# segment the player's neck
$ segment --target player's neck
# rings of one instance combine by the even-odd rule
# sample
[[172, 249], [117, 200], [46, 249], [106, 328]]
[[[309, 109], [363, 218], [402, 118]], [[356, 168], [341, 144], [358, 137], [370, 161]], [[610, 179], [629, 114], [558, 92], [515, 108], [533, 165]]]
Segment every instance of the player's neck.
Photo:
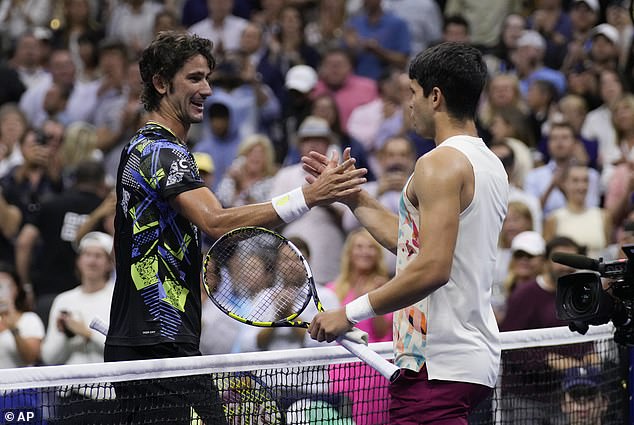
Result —
[[446, 113], [436, 117], [435, 128], [435, 141], [437, 146], [444, 141], [451, 137], [464, 135], [474, 137], [479, 137], [474, 121], [470, 120], [460, 121], [450, 117]]
[[148, 122], [152, 122], [157, 124], [163, 127], [167, 130], [174, 134], [183, 144], [187, 140], [187, 136], [189, 128], [189, 125], [186, 125], [179, 120], [165, 114], [161, 114], [161, 113], [157, 111], [153, 111], [148, 114]]

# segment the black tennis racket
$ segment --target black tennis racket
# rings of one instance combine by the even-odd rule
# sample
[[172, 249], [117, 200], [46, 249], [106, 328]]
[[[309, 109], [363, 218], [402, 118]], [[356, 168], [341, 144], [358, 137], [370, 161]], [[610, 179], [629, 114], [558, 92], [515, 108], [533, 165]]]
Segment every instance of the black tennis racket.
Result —
[[[261, 327], [298, 327], [307, 328], [309, 323], [298, 318], [312, 300], [319, 312], [324, 310], [317, 294], [310, 266], [299, 250], [288, 239], [273, 231], [259, 227], [241, 227], [224, 234], [211, 247], [205, 257], [203, 268], [204, 286], [210, 298], [221, 311], [238, 321], [249, 325]], [[390, 381], [396, 379], [399, 369], [371, 349], [365, 344], [351, 338], [352, 331], [338, 339], [339, 343]]]

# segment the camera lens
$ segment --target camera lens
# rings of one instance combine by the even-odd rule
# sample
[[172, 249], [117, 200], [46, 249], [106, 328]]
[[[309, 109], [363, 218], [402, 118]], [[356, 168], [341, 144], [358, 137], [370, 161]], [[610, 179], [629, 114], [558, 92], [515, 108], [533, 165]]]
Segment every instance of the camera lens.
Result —
[[579, 285], [569, 292], [569, 305], [573, 308], [574, 313], [579, 314], [585, 314], [595, 306], [596, 300], [596, 296], [594, 292], [593, 288], [590, 284], [584, 283], [583, 285]]

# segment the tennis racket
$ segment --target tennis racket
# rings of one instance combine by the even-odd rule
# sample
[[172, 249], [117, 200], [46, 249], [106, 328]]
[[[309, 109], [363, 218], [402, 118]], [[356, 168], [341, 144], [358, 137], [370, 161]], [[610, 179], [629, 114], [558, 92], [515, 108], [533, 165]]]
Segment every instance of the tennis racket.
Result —
[[[246, 324], [259, 327], [296, 327], [307, 328], [310, 323], [299, 319], [300, 315], [312, 301], [320, 312], [324, 310], [318, 296], [310, 266], [297, 247], [280, 234], [261, 227], [240, 227], [221, 236], [212, 246], [206, 254], [203, 266], [204, 286], [211, 300], [224, 313], [234, 319]], [[358, 330], [353, 330], [339, 338], [338, 342], [353, 354], [376, 370], [392, 383], [398, 377], [399, 369], [368, 347], [365, 343], [358, 340]]]

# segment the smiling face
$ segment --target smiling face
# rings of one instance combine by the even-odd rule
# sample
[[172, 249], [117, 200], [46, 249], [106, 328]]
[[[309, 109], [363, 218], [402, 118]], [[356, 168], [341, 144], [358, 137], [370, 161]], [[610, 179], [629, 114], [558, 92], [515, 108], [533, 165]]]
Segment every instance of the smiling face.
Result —
[[193, 123], [200, 123], [203, 119], [204, 102], [206, 98], [211, 95], [212, 91], [208, 81], [211, 71], [206, 59], [201, 55], [196, 55], [186, 61], [183, 66], [175, 75], [170, 84], [165, 84], [157, 78], [155, 82], [155, 86], [158, 92], [164, 95], [161, 101], [161, 109], [168, 114], [173, 116], [184, 125], [188, 126]]

